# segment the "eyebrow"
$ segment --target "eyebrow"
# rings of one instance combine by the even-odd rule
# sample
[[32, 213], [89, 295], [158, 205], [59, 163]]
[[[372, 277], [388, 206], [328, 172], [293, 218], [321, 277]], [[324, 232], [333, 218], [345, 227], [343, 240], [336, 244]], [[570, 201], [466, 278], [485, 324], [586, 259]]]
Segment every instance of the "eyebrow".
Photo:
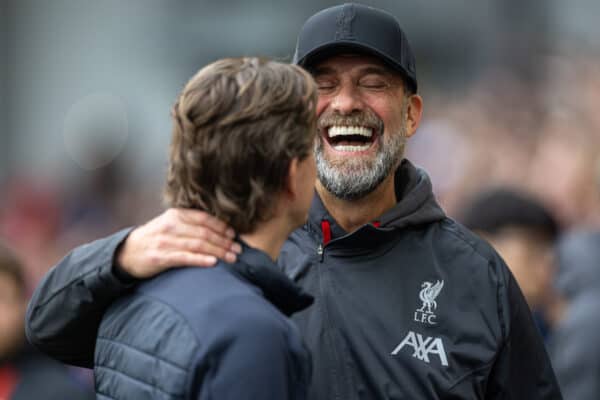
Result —
[[385, 67], [374, 66], [370, 66], [364, 68], [360, 70], [361, 73], [366, 74], [375, 74], [389, 76], [393, 74]]
[[324, 75], [328, 74], [332, 74], [336, 72], [335, 71], [333, 68], [329, 67], [313, 67], [315, 68], [311, 68], [309, 72], [314, 76]]
[[[387, 68], [378, 66], [367, 66], [360, 69], [359, 72], [364, 75], [369, 74], [374, 74], [386, 76], [394, 76]], [[318, 76], [330, 74], [335, 74], [336, 70], [334, 68], [326, 66], [316, 67], [310, 71], [313, 76]]]

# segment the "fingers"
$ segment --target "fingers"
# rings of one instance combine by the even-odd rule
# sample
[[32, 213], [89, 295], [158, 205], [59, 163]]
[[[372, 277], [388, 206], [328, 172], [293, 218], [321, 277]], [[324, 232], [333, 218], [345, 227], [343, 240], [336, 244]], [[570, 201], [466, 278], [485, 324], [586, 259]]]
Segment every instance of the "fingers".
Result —
[[142, 278], [151, 277], [165, 270], [173, 268], [185, 266], [202, 267], [209, 267], [214, 266], [218, 260], [214, 255], [193, 252], [191, 251], [181, 250], [182, 246], [177, 249], [165, 250], [156, 250], [147, 252], [145, 259], [145, 265], [135, 271], [135, 277]]
[[201, 211], [188, 209], [170, 209], [165, 214], [165, 219], [162, 223], [160, 233], [172, 238], [191, 239], [199, 239], [209, 243], [210, 245], [222, 248], [223, 252], [228, 251], [239, 254], [241, 251], [241, 247], [231, 239], [234, 235], [233, 230], [221, 221]]
[[135, 277], [142, 279], [152, 277], [166, 270], [185, 266], [204, 267], [213, 267], [217, 262], [217, 258], [213, 256], [183, 251], [176, 251], [172, 252], [153, 252], [152, 254], [148, 254], [146, 260], [149, 264], [133, 271]]
[[213, 266], [217, 263], [217, 258], [213, 256], [182, 251], [180, 252], [174, 252], [169, 255], [169, 260], [173, 262], [169, 265], [180, 266], [186, 266], [209, 267]]
[[197, 228], [194, 236], [192, 237], [209, 245], [223, 249], [225, 251], [229, 251], [239, 253], [241, 252], [241, 246], [237, 243], [233, 242], [233, 240], [220, 234], [208, 229], [202, 228]]
[[[214, 244], [209, 241], [200, 239], [194, 239], [184, 238], [186, 239], [176, 238], [164, 246], [177, 254], [182, 253], [190, 253], [210, 257], [210, 256], [224, 260], [230, 263], [236, 262], [236, 253], [226, 248]], [[235, 243], [235, 245], [239, 247], [239, 244]]]
[[174, 209], [177, 211], [177, 215], [181, 222], [187, 223], [193, 225], [198, 225], [209, 229], [222, 236], [232, 239], [235, 237], [235, 232], [223, 222], [216, 218], [202, 211], [190, 209]]
[[198, 210], [180, 209], [169, 209], [148, 223], [133, 230], [124, 243], [117, 254], [117, 262], [120, 267], [134, 277], [141, 278], [151, 277], [164, 270], [172, 267], [185, 265], [192, 266], [207, 267], [215, 265], [219, 258], [231, 263], [235, 262], [237, 254], [241, 253], [241, 245], [232, 241], [234, 236], [233, 231], [226, 224], [207, 214]]

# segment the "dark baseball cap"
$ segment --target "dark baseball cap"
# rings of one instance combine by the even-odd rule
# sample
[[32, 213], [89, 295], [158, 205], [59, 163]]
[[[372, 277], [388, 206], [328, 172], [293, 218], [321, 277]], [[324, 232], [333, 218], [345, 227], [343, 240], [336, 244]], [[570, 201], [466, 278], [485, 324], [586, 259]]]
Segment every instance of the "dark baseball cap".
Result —
[[398, 22], [392, 15], [382, 10], [355, 3], [347, 3], [322, 10], [308, 19], [303, 26], [298, 37], [293, 63], [309, 69], [324, 58], [345, 51], [366, 53], [378, 57], [403, 76], [415, 93], [417, 86], [415, 59], [407, 39]]

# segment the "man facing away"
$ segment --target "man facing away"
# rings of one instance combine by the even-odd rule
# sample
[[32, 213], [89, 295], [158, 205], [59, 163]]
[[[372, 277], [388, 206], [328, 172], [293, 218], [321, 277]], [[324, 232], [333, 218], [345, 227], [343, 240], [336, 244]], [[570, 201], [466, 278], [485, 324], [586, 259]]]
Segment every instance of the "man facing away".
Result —
[[[316, 159], [318, 180], [307, 223], [292, 233], [284, 245], [277, 263], [294, 281], [315, 296], [315, 304], [294, 317], [313, 356], [314, 371], [309, 399], [561, 399], [555, 377], [523, 296], [504, 262], [486, 243], [445, 216], [435, 200], [428, 175], [403, 158], [405, 141], [416, 132], [422, 113], [422, 98], [418, 96], [414, 56], [396, 19], [384, 11], [356, 4], [345, 4], [323, 10], [308, 19], [300, 32], [294, 62], [312, 72], [318, 84]], [[89, 365], [99, 320], [108, 305], [139, 280], [175, 264], [211, 265], [215, 256], [233, 260], [237, 249], [225, 224], [203, 214], [171, 209], [142, 227], [124, 231], [74, 250], [49, 273], [36, 292], [28, 311], [28, 331], [31, 341], [54, 356], [68, 362]]]
[[203, 68], [187, 83], [173, 109], [174, 126], [170, 154], [166, 196], [169, 206], [205, 210], [227, 222], [239, 233], [244, 251], [233, 264], [222, 262], [213, 269], [181, 268], [170, 270], [140, 285], [129, 295], [114, 303], [105, 314], [98, 331], [94, 364], [95, 386], [99, 399], [305, 399], [310, 377], [310, 357], [296, 326], [286, 317], [312, 304], [312, 298], [286, 277], [274, 262], [286, 237], [306, 220], [316, 173], [312, 151], [315, 127], [316, 86], [310, 75], [298, 67], [254, 58], [222, 59]]

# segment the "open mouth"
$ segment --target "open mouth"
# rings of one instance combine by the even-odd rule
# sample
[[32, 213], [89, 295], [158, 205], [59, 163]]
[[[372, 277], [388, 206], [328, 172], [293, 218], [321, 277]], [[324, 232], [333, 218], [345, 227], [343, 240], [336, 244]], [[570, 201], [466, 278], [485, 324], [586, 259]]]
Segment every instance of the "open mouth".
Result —
[[342, 152], [359, 152], [368, 150], [373, 144], [375, 142], [376, 134], [372, 128], [361, 126], [331, 126], [326, 131], [327, 135], [326, 136], [328, 142], [334, 150]]

